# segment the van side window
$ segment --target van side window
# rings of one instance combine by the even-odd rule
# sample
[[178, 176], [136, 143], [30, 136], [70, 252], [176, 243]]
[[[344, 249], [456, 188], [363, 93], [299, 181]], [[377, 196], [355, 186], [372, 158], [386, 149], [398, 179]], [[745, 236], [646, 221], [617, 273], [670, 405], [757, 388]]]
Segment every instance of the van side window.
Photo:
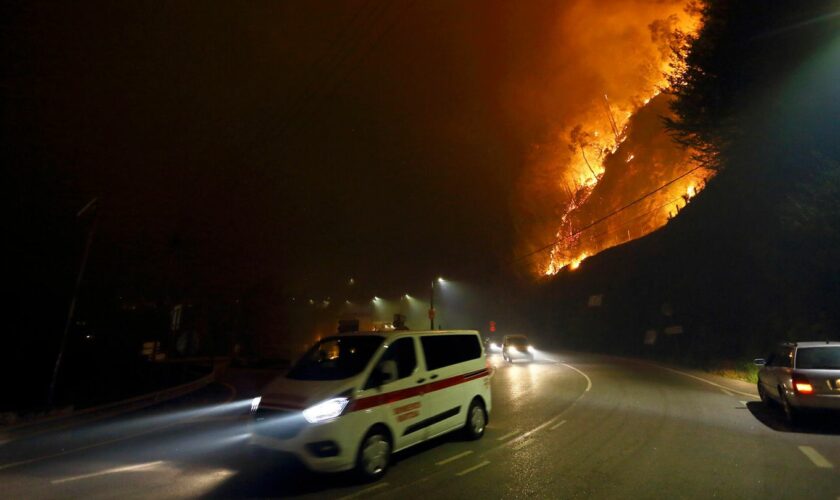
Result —
[[427, 369], [432, 370], [479, 358], [481, 355], [481, 347], [477, 336], [473, 335], [430, 335], [421, 337], [421, 342], [426, 361]]
[[[388, 346], [377, 364], [377, 370], [385, 376], [385, 384], [410, 376], [414, 371], [417, 365], [416, 355], [413, 338], [403, 338], [397, 340]], [[366, 383], [365, 388], [372, 388], [378, 384], [372, 379]]]

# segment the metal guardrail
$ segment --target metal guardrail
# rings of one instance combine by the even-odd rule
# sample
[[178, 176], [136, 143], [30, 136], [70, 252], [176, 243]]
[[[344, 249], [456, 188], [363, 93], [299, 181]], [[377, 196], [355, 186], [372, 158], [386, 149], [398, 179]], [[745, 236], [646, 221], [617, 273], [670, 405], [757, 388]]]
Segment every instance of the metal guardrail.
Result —
[[0, 428], [0, 442], [23, 438], [29, 435], [85, 423], [97, 419], [137, 410], [176, 398], [195, 391], [213, 382], [216, 376], [215, 370], [196, 380], [172, 387], [122, 400], [93, 407], [58, 415], [49, 416], [31, 421]]

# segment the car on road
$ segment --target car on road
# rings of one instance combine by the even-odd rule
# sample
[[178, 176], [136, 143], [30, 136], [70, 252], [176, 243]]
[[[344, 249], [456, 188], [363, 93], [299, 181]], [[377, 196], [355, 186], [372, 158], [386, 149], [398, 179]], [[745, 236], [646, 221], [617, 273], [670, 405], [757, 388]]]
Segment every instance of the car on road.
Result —
[[490, 369], [478, 331], [400, 331], [339, 334], [320, 340], [297, 361], [286, 374], [270, 383], [252, 404], [252, 421], [251, 444], [292, 455], [311, 470], [327, 472], [355, 469], [365, 479], [376, 480], [386, 473], [391, 454], [460, 428], [468, 439], [478, 439], [483, 435], [491, 412]]
[[502, 345], [502, 354], [504, 361], [513, 362], [517, 360], [534, 361], [534, 349], [525, 335], [506, 335], [503, 340]]
[[840, 342], [832, 341], [781, 343], [765, 358], [756, 359], [755, 363], [761, 367], [758, 374], [758, 393], [764, 403], [779, 403], [788, 421], [793, 422], [801, 411], [822, 409], [840, 411]]

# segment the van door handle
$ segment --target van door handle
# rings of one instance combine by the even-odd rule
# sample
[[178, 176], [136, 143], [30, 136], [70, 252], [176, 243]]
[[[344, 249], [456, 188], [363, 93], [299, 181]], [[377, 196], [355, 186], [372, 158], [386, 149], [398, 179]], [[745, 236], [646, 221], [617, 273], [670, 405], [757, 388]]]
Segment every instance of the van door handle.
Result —
[[429, 377], [431, 380], [432, 378], [432, 380], [437, 378], [438, 376], [438, 374], [434, 374]]
[[416, 383], [421, 383], [425, 382], [426, 379], [425, 378], [421, 378], [417, 380]]

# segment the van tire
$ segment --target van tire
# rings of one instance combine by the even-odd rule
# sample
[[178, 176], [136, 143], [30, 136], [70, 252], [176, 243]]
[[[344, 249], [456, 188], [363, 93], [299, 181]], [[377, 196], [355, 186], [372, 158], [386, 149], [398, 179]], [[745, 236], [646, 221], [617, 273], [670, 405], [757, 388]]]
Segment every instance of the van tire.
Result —
[[365, 436], [361, 442], [357, 453], [356, 464], [356, 474], [363, 482], [372, 482], [378, 480], [384, 476], [390, 464], [392, 447], [392, 442], [390, 434], [384, 426], [378, 425], [372, 428]]
[[464, 434], [467, 440], [477, 440], [481, 438], [485, 432], [487, 421], [487, 413], [483, 403], [480, 399], [474, 398], [469, 406], [466, 417], [466, 423], [464, 429]]

